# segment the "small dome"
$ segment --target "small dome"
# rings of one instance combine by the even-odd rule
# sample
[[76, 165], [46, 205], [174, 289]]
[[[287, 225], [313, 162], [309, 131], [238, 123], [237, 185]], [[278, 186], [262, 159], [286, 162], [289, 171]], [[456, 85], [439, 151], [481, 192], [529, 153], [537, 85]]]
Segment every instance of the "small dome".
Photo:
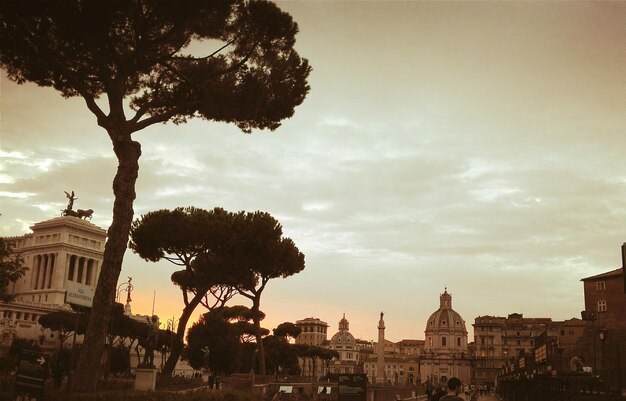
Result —
[[341, 345], [345, 346], [348, 345], [357, 347], [356, 346], [356, 341], [354, 337], [351, 333], [347, 332], [339, 332], [334, 335], [333, 336], [330, 341], [331, 345]]
[[349, 331], [349, 323], [345, 316], [345, 312], [343, 316], [339, 323], [339, 331], [331, 337], [330, 344], [331, 349], [336, 349], [338, 345], [341, 349], [351, 349], [353, 346], [356, 350], [356, 341], [352, 334]]
[[440, 305], [439, 309], [432, 313], [427, 321], [426, 332], [435, 330], [456, 331], [462, 331], [467, 332], [465, 322], [460, 315], [452, 309], [452, 298], [451, 294], [447, 292], [447, 286], [444, 291], [440, 296]]

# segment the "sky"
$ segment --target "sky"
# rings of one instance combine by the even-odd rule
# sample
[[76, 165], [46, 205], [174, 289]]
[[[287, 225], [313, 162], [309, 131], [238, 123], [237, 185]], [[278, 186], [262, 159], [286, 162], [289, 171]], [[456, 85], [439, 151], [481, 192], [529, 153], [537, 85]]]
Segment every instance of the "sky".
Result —
[[[427, 319], [439, 306], [439, 296], [446, 287], [453, 297], [453, 307], [464, 318], [471, 337], [475, 316], [515, 314], [561, 320], [579, 316], [584, 307], [582, 278], [621, 267], [620, 245], [626, 241], [626, 120], [626, 91], [625, 2], [358, 2], [294, 1], [277, 3], [299, 23], [296, 49], [311, 62], [310, 93], [292, 117], [274, 132], [241, 133], [237, 127], [197, 120], [178, 126], [171, 124], [153, 126], [133, 135], [143, 146], [134, 213], [183, 206], [269, 212], [281, 222], [285, 236], [292, 238], [307, 259], [304, 271], [291, 277], [271, 281], [262, 295], [261, 308], [268, 315], [263, 326], [272, 329], [282, 322], [317, 317], [329, 324], [329, 338], [345, 312], [353, 336], [366, 340], [376, 339], [379, 313], [384, 310], [387, 340], [423, 339]], [[23, 235], [33, 223], [56, 217], [68, 202], [63, 191], [76, 191], [75, 208], [94, 209], [93, 223], [105, 228], [110, 224], [113, 198], [111, 184], [117, 166], [109, 139], [80, 99], [64, 99], [52, 89], [12, 83], [2, 71], [0, 91], [0, 236]], [[133, 313], [150, 314], [155, 290], [155, 311], [163, 322], [181, 314], [182, 295], [171, 283], [172, 264], [144, 262], [129, 250], [125, 256], [120, 283], [133, 276]], [[231, 304], [250, 304], [246, 299], [234, 299]]]

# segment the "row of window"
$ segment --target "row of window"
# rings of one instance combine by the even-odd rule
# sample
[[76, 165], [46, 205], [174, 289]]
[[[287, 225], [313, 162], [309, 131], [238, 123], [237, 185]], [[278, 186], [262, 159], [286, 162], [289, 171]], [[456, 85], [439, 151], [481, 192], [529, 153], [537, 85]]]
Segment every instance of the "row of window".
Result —
[[[37, 321], [39, 315], [33, 313], [33, 314], [25, 312], [24, 313], [20, 312], [15, 312], [15, 320], [33, 321], [33, 322]], [[6, 309], [3, 313], [3, 317], [8, 319], [12, 319], [13, 317], [13, 312]]]
[[327, 333], [327, 329], [326, 327], [314, 326], [303, 326], [302, 328], [302, 332], [310, 332], [323, 333]]
[[[447, 337], [443, 336], [442, 338], [441, 336], [441, 347], [447, 347], [448, 345]], [[456, 339], [457, 347], [461, 347], [461, 343], [462, 343], [461, 337], [457, 337]], [[428, 345], [432, 347], [433, 345], [433, 339], [432, 337], [428, 337]]]

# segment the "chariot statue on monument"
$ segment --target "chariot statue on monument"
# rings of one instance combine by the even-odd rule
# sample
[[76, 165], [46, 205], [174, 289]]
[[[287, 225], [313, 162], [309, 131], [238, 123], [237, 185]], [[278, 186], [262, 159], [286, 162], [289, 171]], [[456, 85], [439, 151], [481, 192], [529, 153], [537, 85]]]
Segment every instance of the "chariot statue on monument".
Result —
[[68, 200], [68, 204], [65, 210], [61, 210], [61, 216], [69, 216], [87, 219], [91, 220], [93, 212], [93, 209], [87, 209], [85, 210], [81, 209], [73, 210], [74, 200], [78, 199], [75, 195], [74, 191], [71, 191], [71, 193], [64, 191]]

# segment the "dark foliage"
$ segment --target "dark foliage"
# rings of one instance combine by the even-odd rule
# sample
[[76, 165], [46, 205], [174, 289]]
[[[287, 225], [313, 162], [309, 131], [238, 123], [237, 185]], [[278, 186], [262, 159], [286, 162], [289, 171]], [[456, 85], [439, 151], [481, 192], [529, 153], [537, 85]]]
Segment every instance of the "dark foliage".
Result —
[[13, 253], [12, 245], [0, 236], [0, 301], [6, 302], [10, 302], [13, 300], [13, 296], [9, 294], [9, 285], [15, 282], [26, 274], [27, 267], [23, 266], [23, 261], [19, 254]]
[[284, 322], [279, 325], [273, 330], [273, 334], [286, 340], [290, 337], [294, 339], [302, 332], [302, 329], [291, 322]]
[[266, 368], [268, 373], [275, 374], [281, 373], [293, 375], [299, 373], [299, 369], [298, 358], [295, 352], [294, 346], [286, 341], [285, 338], [274, 335], [270, 335], [263, 338], [264, 346], [266, 353]]
[[[65, 97], [80, 96], [110, 139], [118, 162], [118, 169], [113, 182], [114, 199], [112, 224], [109, 229], [99, 281], [92, 308], [97, 312], [90, 317], [85, 338], [85, 345], [73, 383], [74, 389], [83, 391], [95, 389], [106, 331], [112, 314], [112, 304], [133, 217], [133, 206], [141, 146], [131, 135], [153, 124], [170, 121], [181, 123], [192, 117], [235, 124], [246, 133], [254, 129], [276, 129], [283, 119], [291, 117], [296, 106], [302, 103], [309, 89], [307, 79], [310, 69], [307, 60], [300, 57], [294, 48], [297, 25], [290, 16], [272, 3], [262, 0], [162, 0], [90, 1], [78, 0], [57, 2], [27, 1], [0, 1], [0, 66], [18, 83], [31, 82], [58, 90]], [[193, 40], [217, 45], [200, 56], [190, 54], [185, 50]], [[99, 96], [106, 96], [108, 102], [96, 103]]]

